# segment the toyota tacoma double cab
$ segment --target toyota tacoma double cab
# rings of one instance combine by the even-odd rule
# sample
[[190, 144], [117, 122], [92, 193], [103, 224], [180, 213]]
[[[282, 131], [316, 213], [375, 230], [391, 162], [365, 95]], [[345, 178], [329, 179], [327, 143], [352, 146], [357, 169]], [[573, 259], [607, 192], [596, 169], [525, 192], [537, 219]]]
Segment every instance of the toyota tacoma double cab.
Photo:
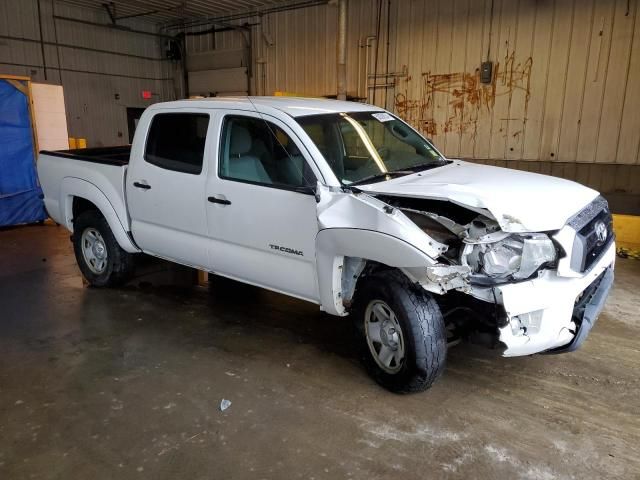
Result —
[[601, 311], [612, 284], [615, 252], [612, 218], [606, 201], [594, 190], [563, 179], [445, 158], [430, 141], [392, 113], [370, 105], [321, 99], [246, 97], [238, 98], [184, 100], [151, 105], [141, 117], [131, 146], [40, 153], [38, 169], [47, 211], [54, 220], [69, 229], [80, 270], [90, 284], [99, 288], [121, 284], [129, 277], [137, 254], [151, 255], [315, 303], [327, 314], [352, 317], [361, 354], [369, 372], [379, 384], [395, 392], [425, 391], [444, 370], [448, 344], [466, 336], [482, 337], [505, 356], [574, 351], [583, 343]]

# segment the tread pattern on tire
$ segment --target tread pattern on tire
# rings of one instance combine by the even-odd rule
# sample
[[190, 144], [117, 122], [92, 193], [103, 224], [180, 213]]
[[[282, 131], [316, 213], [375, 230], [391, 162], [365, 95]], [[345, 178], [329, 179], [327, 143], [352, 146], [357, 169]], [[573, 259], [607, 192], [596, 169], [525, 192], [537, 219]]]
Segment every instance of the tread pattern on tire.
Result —
[[[134, 265], [134, 255], [123, 250], [117, 242], [104, 216], [97, 210], [87, 210], [79, 215], [74, 221], [74, 230], [73, 237], [74, 251], [78, 265], [79, 265], [83, 275], [92, 286], [101, 287], [108, 287], [120, 285], [124, 283], [130, 278]], [[82, 233], [86, 227], [93, 227], [99, 230], [106, 244], [109, 257], [109, 261], [106, 274], [97, 275], [90, 271], [86, 265], [79, 245]]]
[[[416, 343], [414, 347], [414, 364], [407, 367], [414, 371], [404, 372], [403, 380], [397, 383], [393, 382], [392, 376], [383, 371], [378, 367], [372, 365], [373, 360], [367, 362], [370, 372], [379, 383], [391, 390], [398, 393], [410, 393], [423, 391], [429, 388], [442, 373], [445, 367], [447, 347], [446, 342], [446, 331], [443, 318], [437, 302], [430, 294], [414, 284], [400, 270], [387, 270], [373, 274], [368, 278], [362, 280], [368, 282], [381, 282], [393, 291], [394, 300], [402, 303], [402, 307], [412, 316], [413, 320], [407, 319], [409, 324], [412, 329], [411, 336]], [[363, 309], [359, 308], [356, 321], [361, 323]], [[363, 355], [371, 355], [367, 348]], [[405, 358], [409, 358], [410, 354], [406, 353]]]

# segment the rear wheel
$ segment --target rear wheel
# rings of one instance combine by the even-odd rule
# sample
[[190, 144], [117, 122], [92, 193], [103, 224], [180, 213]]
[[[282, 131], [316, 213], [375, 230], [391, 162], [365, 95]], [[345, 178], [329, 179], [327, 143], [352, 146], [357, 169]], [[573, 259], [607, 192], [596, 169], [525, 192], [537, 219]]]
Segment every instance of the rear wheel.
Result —
[[128, 280], [133, 270], [133, 255], [126, 252], [119, 246], [106, 220], [98, 210], [88, 210], [79, 215], [74, 222], [74, 233], [72, 237], [76, 259], [82, 274], [92, 286], [103, 287], [120, 285]]
[[362, 359], [371, 376], [382, 386], [392, 391], [400, 393], [417, 392], [427, 390], [441, 374], [445, 365], [447, 346], [446, 330], [441, 312], [434, 298], [422, 289], [413, 285], [400, 271], [390, 270], [376, 273], [363, 279], [356, 292], [354, 315], [361, 348]]

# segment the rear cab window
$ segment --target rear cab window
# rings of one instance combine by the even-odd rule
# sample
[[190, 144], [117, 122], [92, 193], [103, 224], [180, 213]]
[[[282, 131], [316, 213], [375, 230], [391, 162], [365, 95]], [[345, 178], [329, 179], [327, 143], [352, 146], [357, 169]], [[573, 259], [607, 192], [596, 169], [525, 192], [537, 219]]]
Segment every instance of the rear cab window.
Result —
[[202, 172], [205, 145], [210, 116], [208, 114], [182, 112], [178, 113], [158, 113], [152, 119], [146, 143], [144, 158], [146, 162], [168, 170], [197, 175]]

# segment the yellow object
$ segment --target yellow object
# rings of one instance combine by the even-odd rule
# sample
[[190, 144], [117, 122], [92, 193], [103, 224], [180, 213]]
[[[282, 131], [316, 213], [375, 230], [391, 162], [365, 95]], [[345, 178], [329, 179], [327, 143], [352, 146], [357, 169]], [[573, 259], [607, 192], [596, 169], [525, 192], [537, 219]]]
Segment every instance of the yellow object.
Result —
[[69, 149], [71, 149], [72, 150], [77, 148], [77, 143], [76, 138], [72, 137], [69, 137], [68, 141], [69, 145]]
[[293, 92], [279, 91], [275, 91], [273, 96], [280, 97], [292, 97], [313, 98], [321, 98], [321, 97], [309, 95], [302, 94]]
[[640, 249], [640, 216], [625, 215], [613, 214], [614, 231], [616, 235], [616, 242], [619, 246], [631, 249]]
[[77, 141], [77, 148], [79, 149], [83, 149], [87, 148], [87, 143], [85, 138], [78, 138]]
[[626, 258], [631, 258], [640, 259], [640, 216], [613, 214], [614, 231], [616, 235], [617, 252], [619, 256]]

